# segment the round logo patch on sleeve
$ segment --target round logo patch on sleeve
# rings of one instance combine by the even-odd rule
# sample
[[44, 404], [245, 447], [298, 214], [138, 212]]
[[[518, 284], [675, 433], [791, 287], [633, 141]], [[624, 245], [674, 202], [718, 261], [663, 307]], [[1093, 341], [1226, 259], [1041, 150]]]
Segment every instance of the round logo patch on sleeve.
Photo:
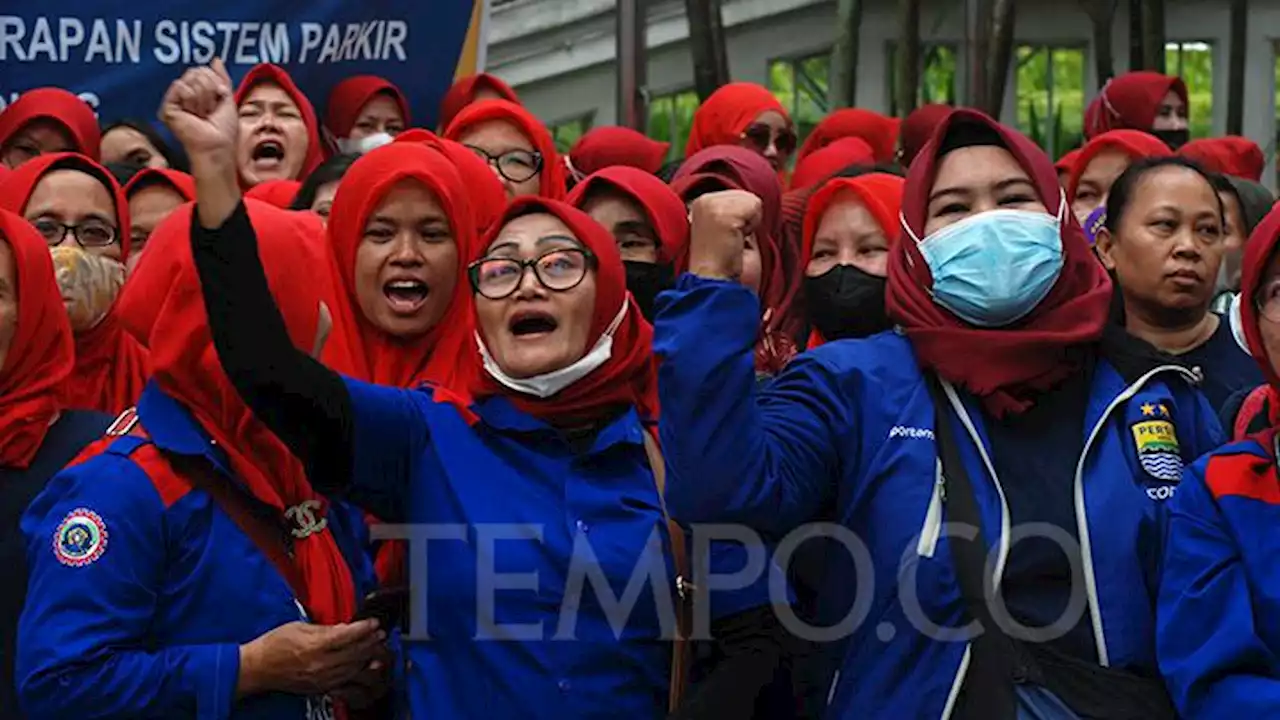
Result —
[[108, 533], [105, 522], [98, 514], [86, 508], [78, 508], [68, 513], [56, 529], [53, 539], [53, 550], [59, 562], [70, 567], [82, 567], [98, 560], [104, 554], [108, 540]]

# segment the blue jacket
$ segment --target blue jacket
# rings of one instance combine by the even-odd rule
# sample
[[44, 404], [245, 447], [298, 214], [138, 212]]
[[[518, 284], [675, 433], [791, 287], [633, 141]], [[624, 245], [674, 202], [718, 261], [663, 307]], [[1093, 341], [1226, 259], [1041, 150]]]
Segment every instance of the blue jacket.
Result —
[[[152, 384], [145, 389], [136, 410], [152, 441], [130, 435], [102, 441], [99, 450], [57, 475], [29, 508], [22, 522], [30, 568], [29, 598], [20, 620], [17, 679], [21, 704], [31, 720], [73, 718], [313, 719], [326, 717], [327, 699], [273, 694], [234, 701], [239, 667], [239, 646], [280, 625], [307, 618], [288, 585], [269, 560], [210, 496], [160, 467], [165, 462], [157, 449], [206, 459], [231, 480], [224, 456], [182, 407]], [[342, 513], [330, 513], [328, 529], [337, 538], [362, 592], [373, 583], [372, 566]]]
[[[848, 572], [828, 572], [823, 593], [839, 607], [858, 611], [829, 703], [829, 717], [946, 717], [953, 707], [969, 662], [967, 642], [929, 639], [923, 630], [927, 622], [954, 629], [968, 622], [944, 532], [945, 504], [934, 436], [935, 408], [909, 341], [892, 331], [863, 341], [833, 342], [799, 357], [763, 393], [756, 390], [751, 360], [759, 316], [756, 297], [742, 286], [685, 275], [659, 299], [655, 339], [660, 364], [661, 435], [669, 471], [666, 501], [682, 522], [741, 522], [779, 538], [812, 519], [824, 503], [834, 504], [836, 522], [853, 532], [866, 553]], [[1180, 368], [1160, 368], [1128, 387], [1114, 369], [1100, 361], [1094, 370], [1084, 429], [1084, 452], [1076, 467], [1075, 498], [1088, 612], [1101, 663], [1154, 669], [1155, 600], [1164, 501], [1174, 492], [1179, 465], [1220, 442], [1215, 415]], [[986, 540], [993, 545], [998, 580], [1009, 552], [1011, 527], [1004, 493], [992, 467], [982, 411], [948, 386], [954, 429], [978, 502]]]
[[1187, 469], [1181, 486], [1169, 509], [1167, 545], [1159, 594], [1157, 647], [1160, 667], [1179, 713], [1188, 718], [1273, 717], [1280, 711], [1280, 579], [1276, 565], [1280, 552], [1280, 487], [1275, 456], [1275, 430], [1270, 430], [1212, 452]]
[[[519, 410], [503, 397], [490, 397], [464, 410], [434, 399], [431, 389], [405, 390], [347, 380], [354, 424], [352, 500], [389, 523], [410, 523], [410, 586], [426, 588], [425, 608], [416, 605], [405, 642], [411, 715], [416, 718], [635, 718], [664, 716], [672, 652], [661, 608], [671, 608], [675, 573], [661, 502], [643, 445], [643, 426], [632, 409], [604, 426], [586, 448], [573, 448], [556, 430]], [[711, 617], [768, 604], [768, 581], [764, 575], [747, 590], [713, 596]], [[746, 553], [710, 551], [713, 572], [738, 571]], [[426, 563], [415, 565], [414, 542], [425, 549]], [[611, 613], [606, 608], [615, 598], [631, 612]]]

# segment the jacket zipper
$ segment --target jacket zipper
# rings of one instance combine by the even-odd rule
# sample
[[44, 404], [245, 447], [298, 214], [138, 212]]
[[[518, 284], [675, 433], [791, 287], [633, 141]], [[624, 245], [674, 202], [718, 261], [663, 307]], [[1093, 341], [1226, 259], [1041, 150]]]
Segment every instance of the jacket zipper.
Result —
[[928, 507], [917, 545], [917, 553], [919, 557], [933, 558], [941, 532], [943, 509], [945, 501], [945, 489], [940, 460], [936, 462], [935, 479], [930, 503]]

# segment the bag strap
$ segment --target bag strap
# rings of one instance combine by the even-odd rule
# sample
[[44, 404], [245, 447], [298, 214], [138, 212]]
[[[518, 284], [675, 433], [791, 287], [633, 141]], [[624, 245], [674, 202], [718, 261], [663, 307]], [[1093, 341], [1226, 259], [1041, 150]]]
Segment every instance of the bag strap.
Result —
[[676, 580], [677, 600], [677, 634], [673, 642], [671, 673], [669, 692], [669, 712], [675, 712], [682, 702], [688, 683], [689, 668], [691, 663], [691, 645], [689, 641], [692, 628], [692, 602], [694, 586], [689, 580], [689, 558], [686, 551], [686, 538], [683, 530], [669, 515], [665, 502], [665, 462], [653, 433], [642, 431], [645, 452], [653, 474], [662, 513], [668, 527], [677, 574]]
[[987, 598], [995, 594], [987, 592], [993, 580], [986, 571], [987, 546], [974, 489], [959, 453], [959, 449], [951, 421], [950, 401], [937, 376], [929, 373], [926, 381], [935, 406], [935, 439], [943, 476], [946, 511], [950, 521], [977, 530], [971, 541], [951, 535], [949, 541], [960, 590], [971, 620], [977, 620], [982, 626], [982, 633], [970, 642], [971, 655], [964, 686], [965, 716], [975, 718], [1015, 718], [1017, 714], [1014, 668], [1021, 651], [993, 618]]

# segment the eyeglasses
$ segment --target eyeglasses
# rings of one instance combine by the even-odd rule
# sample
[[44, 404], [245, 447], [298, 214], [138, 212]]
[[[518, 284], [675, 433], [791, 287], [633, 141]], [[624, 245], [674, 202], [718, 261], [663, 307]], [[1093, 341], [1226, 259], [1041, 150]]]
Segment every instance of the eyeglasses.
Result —
[[513, 150], [498, 155], [494, 155], [479, 147], [468, 145], [466, 146], [497, 171], [500, 176], [513, 183], [522, 183], [532, 178], [539, 173], [543, 166], [544, 159], [541, 153], [535, 151]]
[[772, 144], [780, 155], [789, 155], [796, 149], [797, 141], [795, 133], [788, 129], [778, 131], [775, 138], [772, 126], [761, 123], [754, 123], [746, 128], [742, 135], [742, 139], [750, 145], [758, 152], [764, 154]]
[[530, 260], [511, 258], [483, 258], [470, 264], [467, 270], [473, 290], [489, 300], [501, 300], [513, 294], [521, 285], [528, 269], [532, 269], [537, 280], [546, 289], [556, 292], [568, 291], [581, 283], [589, 270], [595, 267], [598, 259], [587, 250], [578, 247], [552, 250]]
[[34, 227], [44, 238], [50, 247], [56, 246], [62, 243], [69, 232], [81, 247], [104, 247], [112, 245], [117, 240], [117, 229], [103, 221], [90, 219], [78, 224], [65, 224], [49, 219], [40, 219], [33, 223]]

